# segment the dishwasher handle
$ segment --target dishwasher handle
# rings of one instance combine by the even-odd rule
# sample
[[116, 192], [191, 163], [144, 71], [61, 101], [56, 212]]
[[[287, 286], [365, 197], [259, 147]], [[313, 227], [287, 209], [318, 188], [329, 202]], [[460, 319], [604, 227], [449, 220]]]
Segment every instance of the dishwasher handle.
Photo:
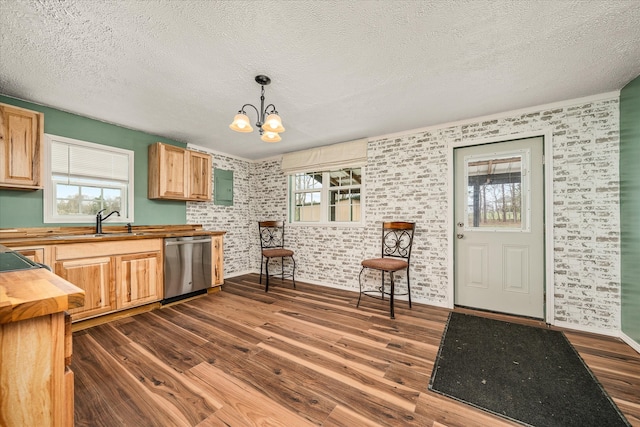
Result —
[[192, 244], [196, 244], [209, 243], [212, 241], [210, 237], [205, 239], [191, 240], [173, 240], [165, 239], [165, 246], [181, 245]]

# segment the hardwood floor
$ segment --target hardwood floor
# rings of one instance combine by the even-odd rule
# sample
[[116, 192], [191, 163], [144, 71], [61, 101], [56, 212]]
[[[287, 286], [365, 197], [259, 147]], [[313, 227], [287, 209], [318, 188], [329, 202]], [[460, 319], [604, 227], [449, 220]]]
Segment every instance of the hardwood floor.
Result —
[[[396, 320], [389, 320], [387, 304], [367, 297], [356, 309], [357, 294], [297, 282], [297, 290], [293, 290], [289, 281], [271, 280], [269, 294], [258, 283], [258, 274], [226, 279], [223, 291], [169, 307], [74, 332], [72, 368], [75, 374], [75, 420], [76, 426], [307, 426], [315, 425], [330, 426], [510, 426], [515, 424], [429, 391], [427, 387], [449, 311], [416, 303], [410, 311], [405, 301], [396, 303]], [[640, 355], [620, 340], [574, 332], [565, 333], [632, 425], [640, 426]]]

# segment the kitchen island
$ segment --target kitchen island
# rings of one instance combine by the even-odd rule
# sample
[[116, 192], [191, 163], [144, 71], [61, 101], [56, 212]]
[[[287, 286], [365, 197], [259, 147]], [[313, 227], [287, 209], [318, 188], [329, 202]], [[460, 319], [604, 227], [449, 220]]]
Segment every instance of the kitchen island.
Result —
[[[73, 426], [73, 373], [69, 368], [72, 351], [70, 317], [65, 313], [69, 310], [84, 305], [84, 291], [44, 268], [30, 268], [30, 269], [0, 272], [0, 426]], [[0, 251], [6, 252], [7, 248], [0, 244]]]

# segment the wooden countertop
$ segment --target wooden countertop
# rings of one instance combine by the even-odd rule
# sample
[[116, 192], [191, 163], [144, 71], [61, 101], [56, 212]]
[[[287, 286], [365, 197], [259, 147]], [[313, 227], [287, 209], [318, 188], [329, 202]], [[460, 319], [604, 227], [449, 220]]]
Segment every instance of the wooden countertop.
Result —
[[25, 320], [44, 315], [51, 314], [82, 306], [84, 305], [84, 291], [76, 286], [43, 268], [25, 270], [0, 272], [0, 324]]
[[102, 235], [95, 235], [95, 227], [46, 227], [28, 228], [0, 229], [0, 244], [9, 247], [40, 245], [53, 245], [71, 243], [104, 241], [146, 239], [189, 236], [209, 235], [213, 236], [224, 235], [226, 231], [211, 231], [202, 229], [202, 225], [160, 225], [158, 226], [133, 226], [130, 234], [125, 226], [104, 226]]

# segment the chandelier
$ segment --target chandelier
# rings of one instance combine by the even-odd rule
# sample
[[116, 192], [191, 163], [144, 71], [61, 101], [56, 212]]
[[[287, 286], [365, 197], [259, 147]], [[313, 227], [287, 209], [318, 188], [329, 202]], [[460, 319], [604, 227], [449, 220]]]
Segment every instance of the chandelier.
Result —
[[273, 104], [269, 104], [265, 109], [264, 104], [264, 86], [270, 84], [271, 80], [268, 76], [262, 75], [255, 76], [255, 81], [261, 85], [260, 110], [251, 104], [244, 104], [235, 116], [233, 122], [229, 125], [230, 129], [238, 132], [247, 133], [253, 131], [249, 118], [246, 114], [245, 107], [251, 107], [257, 112], [258, 120], [255, 124], [259, 129], [261, 136], [261, 140], [265, 142], [277, 142], [281, 141], [280, 133], [285, 131], [278, 113]]

